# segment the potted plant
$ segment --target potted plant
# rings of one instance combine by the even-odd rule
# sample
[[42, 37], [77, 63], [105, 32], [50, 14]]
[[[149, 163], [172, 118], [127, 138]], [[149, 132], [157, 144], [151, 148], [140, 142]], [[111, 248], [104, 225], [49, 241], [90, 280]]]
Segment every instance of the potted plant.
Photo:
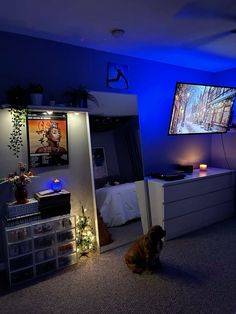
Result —
[[87, 101], [89, 100], [93, 102], [97, 105], [98, 105], [98, 102], [95, 96], [94, 96], [87, 90], [85, 86], [81, 85], [78, 86], [80, 87], [72, 89], [66, 92], [65, 95], [69, 97], [69, 100], [72, 106], [78, 107], [81, 108], [88, 108], [88, 104]]
[[28, 88], [29, 94], [30, 92], [31, 104], [34, 105], [38, 105], [38, 106], [42, 105], [43, 93], [44, 90], [41, 84], [30, 84]]
[[26, 89], [22, 88], [20, 85], [16, 85], [7, 90], [7, 98], [8, 102], [12, 107], [14, 104], [14, 107], [26, 107], [27, 101], [27, 93]]
[[56, 102], [55, 98], [52, 94], [50, 97], [49, 95], [49, 105], [51, 106], [55, 106]]
[[22, 145], [23, 147], [22, 131], [22, 127], [25, 127], [27, 108], [27, 90], [18, 85], [11, 87], [7, 92], [7, 97], [9, 105], [9, 111], [11, 115], [12, 128], [12, 132], [10, 133], [9, 144], [8, 146], [10, 150], [12, 150], [14, 155], [18, 158]]

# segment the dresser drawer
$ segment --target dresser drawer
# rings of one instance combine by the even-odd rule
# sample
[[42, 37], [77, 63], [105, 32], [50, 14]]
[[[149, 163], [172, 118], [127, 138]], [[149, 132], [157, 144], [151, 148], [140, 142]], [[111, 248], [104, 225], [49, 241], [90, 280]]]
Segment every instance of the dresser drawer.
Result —
[[206, 194], [214, 191], [218, 191], [222, 189], [225, 189], [234, 185], [233, 177], [234, 178], [232, 173], [218, 176], [212, 176], [199, 178], [195, 180], [184, 180], [175, 184], [167, 185], [163, 185], [164, 203], [189, 198], [203, 194]]
[[234, 190], [232, 187], [227, 189], [211, 192], [207, 194], [208, 195], [204, 194], [200, 195], [189, 198], [184, 199], [173, 202], [165, 203], [165, 210], [163, 210], [163, 212], [164, 220], [169, 219], [180, 216], [197, 211], [220, 204], [230, 201], [234, 199]]
[[225, 219], [231, 217], [235, 214], [234, 203], [232, 201], [222, 204], [218, 205], [204, 209], [206, 210], [197, 211], [191, 214], [179, 217], [165, 221], [163, 221], [162, 225], [166, 231], [166, 235], [165, 240], [169, 240], [188, 233], [195, 230], [202, 228], [206, 226]]

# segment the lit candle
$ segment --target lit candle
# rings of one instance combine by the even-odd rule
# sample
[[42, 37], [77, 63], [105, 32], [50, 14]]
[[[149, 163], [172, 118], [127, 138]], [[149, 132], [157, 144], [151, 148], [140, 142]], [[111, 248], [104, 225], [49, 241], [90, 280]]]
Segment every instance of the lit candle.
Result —
[[207, 169], [207, 165], [205, 164], [200, 164], [200, 171], [206, 171]]

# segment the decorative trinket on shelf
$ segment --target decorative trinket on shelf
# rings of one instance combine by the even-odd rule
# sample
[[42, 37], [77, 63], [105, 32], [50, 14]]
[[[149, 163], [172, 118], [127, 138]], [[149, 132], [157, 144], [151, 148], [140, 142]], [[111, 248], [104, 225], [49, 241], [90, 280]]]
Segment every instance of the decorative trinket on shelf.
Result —
[[43, 89], [42, 85], [37, 83], [38, 84], [33, 83], [35, 84], [30, 84], [28, 88], [30, 96], [32, 106], [33, 105], [40, 106], [42, 105], [43, 95], [44, 87]]
[[62, 184], [61, 180], [56, 178], [57, 179], [53, 179], [51, 185], [52, 190], [55, 192], [60, 192], [62, 188]]

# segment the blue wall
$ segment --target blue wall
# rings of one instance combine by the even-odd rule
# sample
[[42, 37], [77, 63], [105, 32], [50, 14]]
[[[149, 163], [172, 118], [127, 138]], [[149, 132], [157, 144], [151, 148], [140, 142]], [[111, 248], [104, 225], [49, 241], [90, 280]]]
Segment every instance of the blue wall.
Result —
[[[211, 155], [211, 162], [213, 166], [225, 168], [236, 169], [236, 129], [231, 129], [230, 131], [224, 134], [220, 135], [216, 135], [212, 136]], [[236, 68], [234, 69], [228, 70], [216, 73], [214, 77], [216, 83], [214, 84], [227, 86], [232, 87], [236, 87]], [[233, 109], [236, 110], [236, 108]]]
[[176, 81], [199, 83], [214, 83], [214, 74], [197, 70], [191, 70], [171, 65], [103, 52], [45, 40], [7, 33], [0, 32], [1, 47], [0, 52], [1, 65], [0, 70], [1, 84], [0, 97], [2, 103], [6, 102], [5, 91], [13, 85], [18, 84], [26, 86], [30, 83], [41, 83], [45, 89], [45, 103], [47, 103], [47, 97], [54, 94], [58, 102], [63, 102], [64, 93], [68, 88], [77, 86], [82, 83], [90, 90], [118, 92], [122, 91], [106, 88], [106, 71], [108, 62], [115, 62], [129, 65], [129, 93], [138, 94], [138, 105], [140, 120], [141, 140], [145, 174], [158, 170], [172, 163], [184, 162], [193, 164], [197, 167], [200, 162], [210, 162], [211, 135], [173, 136], [167, 136], [172, 104]]

